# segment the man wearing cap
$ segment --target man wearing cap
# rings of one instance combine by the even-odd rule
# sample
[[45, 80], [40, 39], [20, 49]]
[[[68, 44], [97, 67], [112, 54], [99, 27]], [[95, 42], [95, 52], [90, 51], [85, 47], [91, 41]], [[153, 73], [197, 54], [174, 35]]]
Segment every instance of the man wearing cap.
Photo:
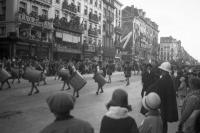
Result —
[[75, 101], [75, 99], [72, 95], [65, 93], [57, 93], [47, 98], [47, 103], [51, 112], [55, 115], [56, 118], [55, 121], [43, 129], [40, 133], [94, 133], [94, 129], [93, 128], [88, 122], [75, 118], [71, 115], [70, 116], [70, 111], [73, 109]]
[[161, 102], [160, 108], [161, 112], [161, 115], [163, 123], [163, 133], [167, 133], [167, 131], [168, 127], [167, 122], [174, 122], [178, 121], [178, 111], [177, 107], [176, 94], [173, 83], [172, 79], [170, 75], [171, 71], [171, 64], [168, 62], [163, 62], [159, 67], [160, 71], [161, 69], [161, 74], [160, 79], [147, 90], [147, 93], [154, 92], [155, 92], [160, 96]]

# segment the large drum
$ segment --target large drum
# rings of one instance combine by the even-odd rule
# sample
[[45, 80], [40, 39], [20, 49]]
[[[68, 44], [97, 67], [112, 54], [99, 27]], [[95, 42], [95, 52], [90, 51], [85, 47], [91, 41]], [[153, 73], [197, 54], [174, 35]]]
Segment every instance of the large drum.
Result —
[[39, 82], [41, 80], [42, 76], [42, 71], [39, 71], [33, 68], [27, 67], [25, 70], [23, 77], [25, 79], [29, 80], [31, 82]]
[[20, 72], [21, 70], [17, 68], [11, 68], [11, 72], [12, 78], [18, 78], [20, 76]]
[[59, 76], [61, 77], [63, 81], [69, 81], [70, 77], [71, 77], [70, 73], [68, 69], [61, 69], [59, 72]]
[[4, 82], [5, 81], [11, 77], [11, 74], [6, 71], [5, 69], [1, 69], [0, 72], [0, 82]]
[[106, 84], [107, 81], [105, 79], [101, 73], [96, 73], [98, 74], [95, 74], [93, 78], [94, 78], [95, 82], [96, 82], [102, 86]]
[[78, 71], [76, 71], [73, 76], [70, 80], [70, 85], [75, 89], [73, 90], [78, 91], [84, 87], [87, 82], [83, 77]]

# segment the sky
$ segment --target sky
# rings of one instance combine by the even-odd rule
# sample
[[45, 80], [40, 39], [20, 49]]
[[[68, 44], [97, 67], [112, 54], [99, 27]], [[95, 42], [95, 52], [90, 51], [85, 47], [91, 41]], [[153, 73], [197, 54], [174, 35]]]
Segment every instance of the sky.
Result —
[[125, 6], [122, 7], [133, 5], [137, 8], [142, 9], [146, 12], [146, 16], [159, 25], [159, 37], [167, 36], [171, 36], [178, 40], [182, 41], [182, 45], [189, 54], [193, 57], [199, 61], [200, 61], [200, 8], [200, 0], [117, 0], [120, 2]]

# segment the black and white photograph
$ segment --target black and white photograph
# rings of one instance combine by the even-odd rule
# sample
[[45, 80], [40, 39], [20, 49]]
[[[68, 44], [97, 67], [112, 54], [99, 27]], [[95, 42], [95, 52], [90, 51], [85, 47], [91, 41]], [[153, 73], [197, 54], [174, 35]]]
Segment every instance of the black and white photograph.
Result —
[[0, 133], [200, 133], [200, 16], [200, 0], [0, 0]]

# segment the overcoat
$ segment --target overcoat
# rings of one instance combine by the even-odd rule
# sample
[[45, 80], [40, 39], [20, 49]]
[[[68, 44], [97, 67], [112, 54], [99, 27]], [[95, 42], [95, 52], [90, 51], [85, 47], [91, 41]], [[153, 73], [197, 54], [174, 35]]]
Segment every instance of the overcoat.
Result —
[[167, 75], [163, 76], [156, 82], [147, 90], [147, 94], [151, 92], [155, 92], [160, 96], [161, 100], [160, 111], [161, 109], [161, 115], [162, 119], [168, 122], [174, 122], [178, 121], [178, 113], [176, 97], [176, 93], [174, 87], [173, 82], [170, 75], [169, 74], [165, 74]]

